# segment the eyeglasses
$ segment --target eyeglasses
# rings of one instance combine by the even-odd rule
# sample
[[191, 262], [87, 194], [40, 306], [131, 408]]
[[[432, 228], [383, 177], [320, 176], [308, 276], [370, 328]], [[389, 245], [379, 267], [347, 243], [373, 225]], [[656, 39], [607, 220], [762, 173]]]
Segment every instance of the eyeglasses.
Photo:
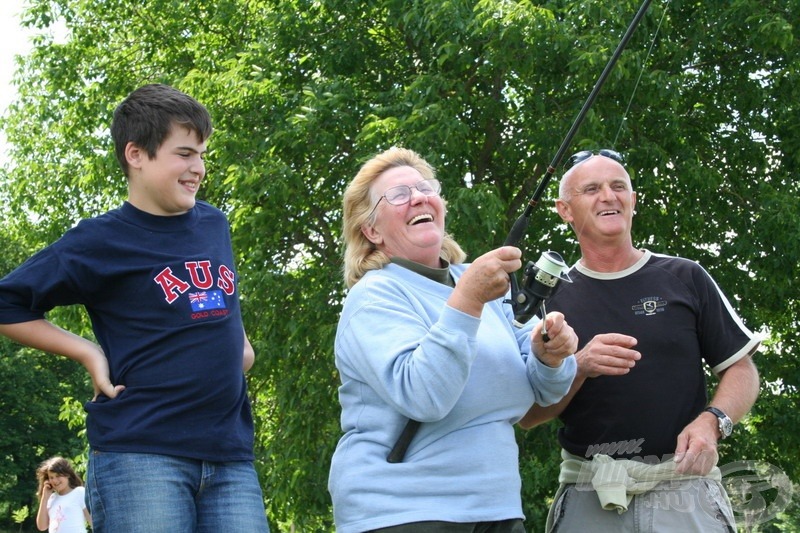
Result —
[[412, 187], [427, 197], [437, 196], [441, 190], [441, 185], [439, 181], [435, 179], [430, 179], [421, 181], [412, 186], [404, 185], [400, 185], [387, 189], [375, 205], [369, 215], [370, 218], [381, 201], [385, 198], [390, 205], [400, 206], [410, 202], [413, 194]]
[[618, 163], [623, 164], [623, 158], [621, 154], [613, 150], [607, 149], [602, 149], [596, 152], [591, 150], [579, 151], [568, 158], [564, 165], [564, 169], [565, 171], [595, 155], [598, 155], [612, 159]]

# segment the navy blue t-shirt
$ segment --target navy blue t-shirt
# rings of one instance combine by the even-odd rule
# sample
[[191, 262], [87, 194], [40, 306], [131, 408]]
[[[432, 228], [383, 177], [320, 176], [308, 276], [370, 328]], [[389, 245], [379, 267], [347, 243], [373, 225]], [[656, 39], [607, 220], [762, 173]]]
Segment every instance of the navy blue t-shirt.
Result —
[[166, 217], [150, 215], [125, 202], [120, 208], [81, 222], [0, 281], [0, 323], [17, 323], [44, 318], [45, 313], [57, 306], [82, 304], [89, 314], [96, 337], [110, 364], [111, 383], [127, 387], [114, 400], [102, 395], [94, 402], [86, 402], [88, 439], [92, 449], [102, 451], [153, 453], [216, 461], [253, 460], [253, 424], [242, 365], [244, 337], [238, 294], [238, 283], [227, 220], [222, 212], [202, 201], [184, 215]]

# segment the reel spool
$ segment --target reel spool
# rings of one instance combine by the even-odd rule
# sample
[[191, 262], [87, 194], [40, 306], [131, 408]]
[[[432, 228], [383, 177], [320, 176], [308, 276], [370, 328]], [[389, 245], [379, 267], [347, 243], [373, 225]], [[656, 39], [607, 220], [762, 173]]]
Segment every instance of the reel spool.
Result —
[[[520, 288], [516, 287], [515, 279], [512, 275], [512, 289], [511, 302], [515, 317], [515, 325], [520, 328], [537, 313], [545, 302], [552, 294], [559, 282], [564, 281], [571, 283], [572, 281], [568, 274], [569, 268], [560, 254], [553, 251], [545, 251], [536, 263], [530, 262], [526, 265]], [[544, 312], [542, 312], [542, 319], [544, 319]]]

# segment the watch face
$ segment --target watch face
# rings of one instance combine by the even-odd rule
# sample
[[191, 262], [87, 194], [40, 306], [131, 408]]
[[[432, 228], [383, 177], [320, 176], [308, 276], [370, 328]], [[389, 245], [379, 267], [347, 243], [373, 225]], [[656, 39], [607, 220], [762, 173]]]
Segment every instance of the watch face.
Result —
[[732, 433], [733, 426], [732, 422], [730, 418], [726, 416], [726, 417], [719, 419], [719, 424], [721, 433], [726, 437]]
[[731, 435], [733, 427], [733, 423], [731, 419], [722, 411], [715, 407], [709, 406], [704, 410], [711, 413], [717, 417], [718, 421], [718, 427], [720, 434], [721, 438], [725, 438]]

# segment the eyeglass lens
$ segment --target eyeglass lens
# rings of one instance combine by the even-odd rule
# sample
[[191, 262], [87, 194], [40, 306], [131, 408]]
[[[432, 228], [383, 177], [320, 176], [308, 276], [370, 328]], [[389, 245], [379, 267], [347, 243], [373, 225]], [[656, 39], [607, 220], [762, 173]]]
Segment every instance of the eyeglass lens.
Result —
[[402, 205], [409, 202], [412, 196], [412, 187], [416, 189], [426, 196], [435, 196], [440, 192], [441, 188], [440, 183], [434, 179], [422, 181], [413, 186], [401, 185], [390, 188], [383, 194], [389, 204], [394, 205]]

